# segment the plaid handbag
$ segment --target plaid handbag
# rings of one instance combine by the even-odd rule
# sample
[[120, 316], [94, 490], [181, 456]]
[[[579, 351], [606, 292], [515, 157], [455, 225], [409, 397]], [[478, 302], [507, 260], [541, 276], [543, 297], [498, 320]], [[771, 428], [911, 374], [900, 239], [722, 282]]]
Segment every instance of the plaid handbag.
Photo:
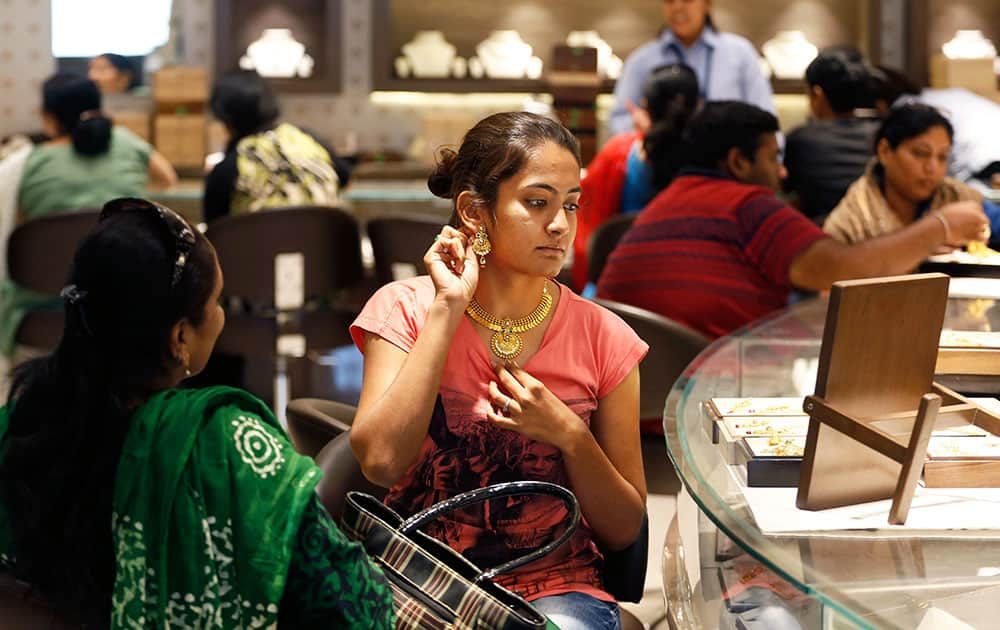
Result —
[[[370, 556], [383, 571], [392, 589], [398, 628], [502, 630], [542, 629], [548, 627], [546, 618], [518, 595], [494, 583], [492, 578], [539, 559], [559, 547], [571, 537], [580, 520], [579, 506], [573, 493], [557, 484], [535, 481], [518, 481], [492, 485], [461, 494], [436, 504], [404, 521], [397, 513], [370, 495], [354, 491], [348, 493], [342, 519], [342, 528], [346, 535], [361, 542]], [[523, 556], [484, 571], [474, 565], [443, 543], [419, 531], [421, 527], [442, 515], [475, 503], [523, 494], [555, 496], [566, 503], [569, 513], [567, 528], [555, 540]]]

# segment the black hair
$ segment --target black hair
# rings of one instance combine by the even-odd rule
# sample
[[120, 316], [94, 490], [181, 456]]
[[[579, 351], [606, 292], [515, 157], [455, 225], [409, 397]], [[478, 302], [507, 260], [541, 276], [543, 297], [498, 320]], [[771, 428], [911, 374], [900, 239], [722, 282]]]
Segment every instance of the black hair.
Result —
[[126, 210], [103, 219], [89, 233], [77, 248], [68, 280], [75, 287], [65, 305], [65, 327], [55, 352], [17, 367], [8, 400], [9, 426], [0, 448], [0, 495], [11, 519], [14, 547], [14, 575], [32, 585], [49, 603], [69, 616], [87, 623], [108, 622], [115, 571], [115, 554], [112, 542], [112, 504], [117, 466], [131, 415], [175, 364], [169, 348], [172, 326], [185, 317], [195, 326], [203, 321], [206, 305], [216, 284], [215, 253], [208, 241], [199, 232], [177, 283], [171, 287], [179, 244], [166, 222], [151, 210]]
[[870, 102], [868, 91], [870, 77], [867, 69], [860, 57], [860, 52], [855, 56], [851, 52], [857, 53], [856, 48], [852, 51], [842, 46], [822, 50], [806, 68], [805, 79], [809, 86], [819, 86], [834, 112], [838, 114], [848, 114], [858, 107], [868, 106]]
[[443, 148], [438, 151], [436, 167], [428, 179], [428, 188], [436, 196], [453, 200], [453, 211], [450, 223], [455, 228], [461, 224], [456, 205], [459, 194], [465, 190], [474, 194], [474, 204], [492, 211], [495, 207], [499, 185], [520, 172], [532, 151], [548, 141], [563, 147], [572, 154], [578, 165], [582, 166], [578, 141], [562, 124], [544, 116], [526, 112], [505, 112], [491, 115], [482, 120], [466, 133], [457, 152], [449, 148]]
[[886, 106], [890, 106], [903, 95], [916, 95], [920, 93], [920, 89], [911, 79], [901, 72], [890, 67], [878, 65], [874, 67], [871, 72], [870, 90], [875, 101], [883, 101]]
[[129, 75], [129, 82], [125, 89], [130, 90], [141, 84], [141, 75], [140, 66], [127, 57], [116, 53], [104, 53], [96, 57], [106, 59], [113, 67], [121, 73]]
[[210, 107], [215, 116], [233, 131], [233, 141], [267, 128], [275, 122], [280, 114], [280, 108], [276, 97], [265, 79], [254, 70], [240, 70], [225, 74], [215, 81], [210, 98]]
[[102, 154], [110, 149], [112, 121], [101, 112], [101, 94], [95, 83], [86, 77], [70, 73], [58, 73], [45, 80], [42, 89], [42, 109], [56, 120], [62, 134], [70, 135], [74, 151], [85, 156], [94, 156]]
[[679, 170], [683, 152], [682, 135], [684, 127], [698, 105], [699, 87], [697, 76], [692, 68], [684, 64], [672, 64], [656, 68], [646, 80], [643, 91], [647, 109], [653, 124], [644, 138], [643, 145], [647, 162], [651, 165], [654, 190], [661, 190], [667, 186]]
[[887, 140], [890, 148], [895, 149], [904, 141], [921, 135], [934, 127], [943, 127], [951, 141], [953, 140], [954, 129], [951, 123], [937, 108], [921, 103], [908, 103], [891, 109], [888, 115], [883, 121], [874, 138], [874, 146], [877, 150], [878, 143], [883, 139]]
[[747, 103], [735, 101], [715, 101], [706, 103], [689, 121], [683, 134], [684, 144], [684, 158], [681, 165], [716, 170], [732, 148], [737, 148], [744, 157], [753, 162], [763, 134], [774, 133], [779, 130], [778, 120], [773, 114]]

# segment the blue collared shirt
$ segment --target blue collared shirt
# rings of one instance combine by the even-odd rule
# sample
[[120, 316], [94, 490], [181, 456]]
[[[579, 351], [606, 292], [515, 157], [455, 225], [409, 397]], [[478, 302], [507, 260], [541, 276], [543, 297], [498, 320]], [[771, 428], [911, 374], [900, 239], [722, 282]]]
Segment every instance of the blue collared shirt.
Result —
[[704, 100], [735, 100], [747, 102], [770, 112], [775, 113], [771, 85], [761, 71], [758, 53], [749, 41], [735, 34], [718, 32], [707, 25], [690, 48], [685, 48], [669, 29], [665, 29], [659, 38], [640, 46], [628, 56], [615, 87], [615, 103], [609, 118], [610, 133], [615, 134], [631, 131], [633, 127], [631, 116], [625, 106], [626, 100], [641, 106], [643, 84], [652, 71], [661, 66], [673, 63], [684, 63], [692, 67], [698, 77], [701, 95]]

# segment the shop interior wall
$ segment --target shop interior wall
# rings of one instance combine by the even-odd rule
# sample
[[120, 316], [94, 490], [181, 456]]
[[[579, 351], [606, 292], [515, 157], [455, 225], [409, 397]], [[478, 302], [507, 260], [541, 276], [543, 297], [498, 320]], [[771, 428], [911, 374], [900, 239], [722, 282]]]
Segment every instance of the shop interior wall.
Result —
[[[381, 107], [370, 104], [370, 39], [371, 9], [370, 0], [343, 0], [343, 45], [342, 88], [339, 94], [282, 95], [281, 100], [284, 116], [293, 122], [307, 126], [328, 137], [338, 146], [356, 145], [363, 150], [376, 151], [385, 149], [405, 151], [420, 130], [423, 111], [417, 107]], [[46, 0], [1, 0], [0, 5], [0, 136], [22, 131], [37, 130], [41, 127], [37, 111], [39, 105], [41, 83], [56, 67], [50, 51], [50, 3]], [[185, 44], [185, 56], [188, 63], [213, 68], [214, 1], [210, 0], [174, 0], [182, 4], [181, 21]]]
[[[338, 94], [282, 95], [282, 103], [287, 119], [306, 125], [327, 136], [338, 146], [356, 146], [365, 151], [405, 151], [421, 132], [428, 119], [462, 117], [472, 120], [489, 111], [488, 105], [455, 103], [441, 104], [399, 101], [389, 105], [370, 103], [372, 35], [371, 0], [344, 0], [342, 89]], [[466, 4], [482, 8], [484, 22], [473, 22], [462, 16], [464, 28], [446, 33], [451, 40], [471, 48], [494, 28], [517, 27], [529, 42], [542, 30], [563, 33], [579, 26], [579, 15], [589, 14], [588, 21], [622, 54], [626, 54], [624, 39], [654, 36], [659, 24], [659, 3], [648, 0], [576, 0], [569, 2], [514, 0], [500, 4], [475, 1]], [[0, 135], [39, 128], [38, 109], [40, 83], [55, 69], [50, 49], [50, 3], [45, 0], [3, 0], [0, 4]], [[714, 0], [713, 13], [720, 28], [744, 34], [758, 46], [779, 30], [799, 28], [818, 46], [852, 40], [865, 49], [869, 0]], [[1000, 44], [1000, 4], [995, 0], [929, 0], [928, 49], [935, 50], [959, 28], [978, 27]], [[182, 7], [181, 21], [186, 45], [187, 62], [212, 68], [214, 5], [212, 0], [176, 0]], [[405, 27], [392, 37], [404, 38], [422, 28], [441, 28], [442, 24], [425, 20], [446, 5], [454, 6], [454, 0], [423, 0], [419, 2], [394, 1], [394, 11], [403, 15]], [[541, 45], [552, 46], [549, 38]]]
[[981, 30], [987, 38], [992, 40], [996, 46], [1000, 46], [1000, 0], [963, 0], [959, 3], [952, 0], [927, 0], [929, 17], [928, 48], [931, 52], [940, 51], [942, 45], [953, 37], [957, 30], [975, 28]]
[[[544, 61], [548, 58], [553, 45], [562, 41], [571, 30], [594, 29], [610, 44], [615, 53], [623, 58], [638, 45], [656, 36], [662, 23], [661, 3], [648, 0], [574, 0], [570, 2], [553, 2], [546, 0], [511, 0], [507, 2], [467, 2], [468, 9], [456, 13], [454, 0], [424, 0], [418, 2], [391, 0], [392, 47], [396, 51], [419, 30], [440, 29], [463, 57], [473, 55], [477, 44], [494, 29], [515, 29]], [[868, 0], [715, 0], [712, 4], [712, 16], [719, 28], [746, 36], [758, 48], [779, 31], [799, 29], [818, 47], [851, 42], [863, 45], [865, 41], [863, 24]]]

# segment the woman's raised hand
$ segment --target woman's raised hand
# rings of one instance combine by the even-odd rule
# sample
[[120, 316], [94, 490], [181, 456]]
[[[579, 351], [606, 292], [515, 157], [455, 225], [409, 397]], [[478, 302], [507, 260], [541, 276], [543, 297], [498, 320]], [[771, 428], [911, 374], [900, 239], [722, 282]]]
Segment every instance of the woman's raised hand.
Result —
[[437, 296], [464, 308], [470, 301], [476, 289], [479, 271], [475, 255], [472, 251], [470, 238], [466, 233], [450, 226], [444, 226], [425, 255], [424, 262], [435, 287]]
[[489, 394], [492, 406], [487, 413], [488, 419], [500, 427], [515, 431], [533, 440], [550, 444], [565, 452], [580, 433], [589, 430], [579, 416], [568, 407], [540, 381], [515, 364], [496, 366], [497, 381], [490, 381]]
[[937, 210], [946, 221], [948, 236], [948, 243], [952, 245], [962, 245], [975, 241], [985, 242], [989, 240], [990, 234], [990, 221], [983, 211], [982, 205], [974, 201], [962, 201], [948, 204], [943, 206]]

